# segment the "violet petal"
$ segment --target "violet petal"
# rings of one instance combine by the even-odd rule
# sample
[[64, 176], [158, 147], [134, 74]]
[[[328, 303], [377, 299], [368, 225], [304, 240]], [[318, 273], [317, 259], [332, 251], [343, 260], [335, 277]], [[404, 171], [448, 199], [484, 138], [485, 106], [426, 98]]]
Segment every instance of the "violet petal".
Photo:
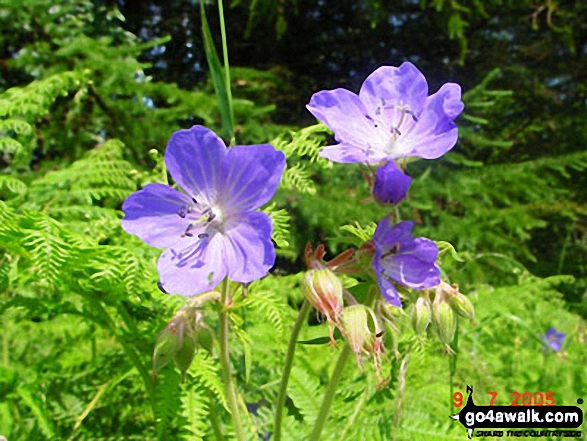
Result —
[[230, 148], [224, 160], [219, 203], [224, 207], [228, 207], [227, 213], [234, 212], [242, 212], [256, 209], [268, 202], [273, 196], [279, 184], [286, 162], [285, 155], [270, 145], [237, 146]]
[[188, 193], [199, 201], [206, 202], [209, 206], [217, 197], [217, 191], [219, 186], [221, 173], [221, 166], [227, 150], [222, 140], [212, 131], [202, 126], [194, 126], [188, 130], [181, 130], [173, 134], [168, 144], [165, 154], [165, 163], [169, 172], [177, 184]]
[[443, 85], [439, 91], [427, 98], [418, 122], [411, 130], [401, 137], [401, 149], [397, 151], [397, 156], [415, 156], [427, 159], [437, 159], [455, 146], [458, 136], [458, 130], [454, 120], [462, 111], [464, 106], [461, 100], [461, 90], [459, 85], [452, 83], [448, 83]]
[[150, 246], [159, 248], [176, 245], [181, 239], [181, 235], [190, 222], [179, 215], [192, 202], [189, 197], [170, 187], [162, 184], [153, 183], [147, 185], [142, 189], [130, 195], [124, 202], [122, 208], [125, 214], [121, 222], [121, 226], [127, 233], [136, 235]]
[[401, 171], [392, 160], [390, 162], [378, 169], [376, 173], [374, 186], [373, 189], [373, 195], [380, 203], [389, 204], [396, 204], [403, 200], [410, 186], [412, 179]]
[[226, 264], [229, 269], [228, 274], [229, 278], [235, 282], [248, 283], [265, 276], [274, 264], [275, 260], [275, 250], [271, 238], [273, 226], [270, 218], [266, 213], [258, 212], [249, 212], [238, 216], [226, 224], [226, 239], [224, 251]]
[[186, 296], [190, 296], [198, 294], [214, 289], [227, 275], [227, 269], [223, 251], [225, 238], [219, 233], [206, 239], [192, 242], [191, 246], [184, 248], [169, 248], [162, 253], [158, 261], [157, 268], [163, 289], [170, 294], [180, 294]]

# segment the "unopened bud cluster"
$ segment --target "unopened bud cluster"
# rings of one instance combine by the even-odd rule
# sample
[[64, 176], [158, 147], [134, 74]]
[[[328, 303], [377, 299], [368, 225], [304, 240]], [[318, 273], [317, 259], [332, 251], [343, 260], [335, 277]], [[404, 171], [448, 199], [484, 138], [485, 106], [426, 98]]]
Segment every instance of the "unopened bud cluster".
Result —
[[[412, 310], [412, 326], [417, 334], [423, 334], [427, 329], [430, 324], [432, 324], [440, 340], [446, 345], [450, 345], [454, 338], [457, 327], [457, 316], [470, 320], [474, 319], [475, 313], [474, 308], [471, 302], [466, 296], [459, 292], [457, 285], [450, 285], [445, 282], [441, 282], [434, 290], [430, 290], [422, 293], [416, 302]], [[434, 299], [432, 303], [430, 300], [430, 293], [434, 292]]]
[[211, 341], [210, 331], [204, 323], [202, 315], [199, 310], [193, 307], [186, 307], [179, 311], [160, 333], [157, 338], [153, 356], [153, 368], [155, 377], [172, 359], [181, 373], [183, 379], [193, 360], [198, 346], [202, 346], [209, 350]]
[[363, 361], [363, 354], [373, 355], [377, 371], [380, 364], [380, 355], [383, 349], [382, 342], [382, 328], [373, 310], [365, 305], [359, 304], [344, 307], [342, 283], [333, 271], [327, 268], [309, 270], [304, 277], [304, 291], [306, 299], [314, 308], [325, 316], [329, 323], [331, 339], [334, 343], [333, 332], [333, 327], [337, 327], [355, 354], [360, 366]]

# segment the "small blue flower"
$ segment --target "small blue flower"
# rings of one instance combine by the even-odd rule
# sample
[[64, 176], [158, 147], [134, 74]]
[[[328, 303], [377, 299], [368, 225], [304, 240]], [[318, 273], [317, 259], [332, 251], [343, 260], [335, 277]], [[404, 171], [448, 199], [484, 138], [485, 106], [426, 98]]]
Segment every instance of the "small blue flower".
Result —
[[[541, 336], [541, 340], [551, 349], [558, 352], [562, 349], [562, 344], [566, 337], [566, 334], [561, 332], [557, 332], [556, 328], [551, 327], [545, 334]], [[543, 349], [547, 349], [546, 347]]]
[[173, 133], [164, 156], [167, 169], [177, 184], [185, 193], [166, 185], [153, 183], [130, 195], [123, 204], [124, 217], [121, 222], [123, 230], [137, 236], [152, 247], [165, 248], [159, 259], [157, 268], [160, 276], [160, 286], [165, 292], [190, 296], [212, 290], [226, 277], [236, 282], [247, 283], [265, 276], [275, 262], [275, 250], [271, 240], [272, 224], [268, 215], [256, 210], [271, 199], [279, 184], [285, 165], [285, 155], [270, 145], [238, 146], [227, 149], [222, 140], [213, 132], [203, 126], [195, 126], [190, 129]]

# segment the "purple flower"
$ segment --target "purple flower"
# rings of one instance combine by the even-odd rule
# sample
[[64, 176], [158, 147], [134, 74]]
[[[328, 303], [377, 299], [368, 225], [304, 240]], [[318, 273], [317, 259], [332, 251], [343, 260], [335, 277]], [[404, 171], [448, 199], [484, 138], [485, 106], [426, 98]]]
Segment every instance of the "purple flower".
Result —
[[160, 256], [157, 267], [160, 277], [160, 287], [167, 292], [191, 296], [213, 289], [226, 277], [237, 282], [247, 283], [263, 277], [274, 264], [275, 252], [271, 239], [272, 225], [269, 215], [255, 210], [271, 199], [279, 184], [285, 165], [285, 156], [270, 145], [238, 146], [228, 149], [216, 134], [202, 126], [195, 126], [188, 130], [182, 130], [173, 134], [167, 146], [164, 160], [168, 170], [175, 181], [187, 194], [162, 184], [149, 184], [126, 199], [122, 207], [125, 215], [121, 222], [125, 232], [136, 235], [149, 245], [166, 249]]
[[394, 161], [390, 161], [385, 165], [379, 168], [376, 173], [374, 186], [373, 189], [373, 195], [378, 202], [386, 204], [397, 204], [404, 198], [409, 188], [412, 179], [400, 170], [399, 170]]
[[541, 336], [541, 339], [548, 347], [557, 352], [561, 350], [562, 344], [566, 337], [566, 334], [561, 332], [557, 332], [556, 328], [551, 327], [545, 334]]
[[376, 250], [373, 262], [373, 267], [383, 296], [391, 305], [402, 307], [398, 292], [394, 286], [393, 282], [418, 290], [432, 287], [440, 284], [440, 272], [435, 263], [438, 253], [438, 248], [434, 242], [425, 238], [413, 238], [411, 234], [415, 222], [407, 221], [392, 225], [391, 221], [387, 216], [379, 222], [373, 238]]
[[460, 85], [446, 82], [434, 95], [428, 96], [428, 85], [422, 73], [412, 63], [406, 62], [399, 67], [384, 66], [376, 70], [366, 79], [357, 95], [345, 89], [339, 89], [319, 92], [313, 95], [307, 109], [318, 119], [323, 122], [334, 132], [337, 145], [325, 147], [320, 155], [335, 162], [348, 163], [358, 162], [376, 164], [403, 157], [414, 156], [429, 159], [434, 159], [440, 157], [454, 146], [457, 140], [458, 132], [454, 120], [463, 110]]

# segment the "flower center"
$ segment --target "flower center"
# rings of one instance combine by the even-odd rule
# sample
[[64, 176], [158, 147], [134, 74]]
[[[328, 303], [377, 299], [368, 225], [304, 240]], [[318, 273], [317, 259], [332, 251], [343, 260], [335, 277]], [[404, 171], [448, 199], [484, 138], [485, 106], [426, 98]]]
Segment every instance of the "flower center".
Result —
[[221, 231], [224, 218], [222, 211], [217, 207], [213, 206], [205, 207], [194, 199], [192, 199], [194, 203], [187, 206], [182, 207], [178, 210], [178, 214], [182, 219], [186, 218], [191, 221], [180, 237], [194, 237], [196, 234], [199, 239], [206, 239], [217, 232]]
[[389, 130], [387, 133], [387, 141], [383, 148], [384, 152], [388, 154], [392, 154], [394, 150], [399, 137], [409, 129], [414, 124], [418, 122], [418, 119], [409, 106], [401, 103], [395, 105], [387, 104], [382, 98], [382, 105], [377, 107], [375, 111], [375, 118], [368, 115], [365, 116], [373, 123], [375, 128], [382, 130]]

